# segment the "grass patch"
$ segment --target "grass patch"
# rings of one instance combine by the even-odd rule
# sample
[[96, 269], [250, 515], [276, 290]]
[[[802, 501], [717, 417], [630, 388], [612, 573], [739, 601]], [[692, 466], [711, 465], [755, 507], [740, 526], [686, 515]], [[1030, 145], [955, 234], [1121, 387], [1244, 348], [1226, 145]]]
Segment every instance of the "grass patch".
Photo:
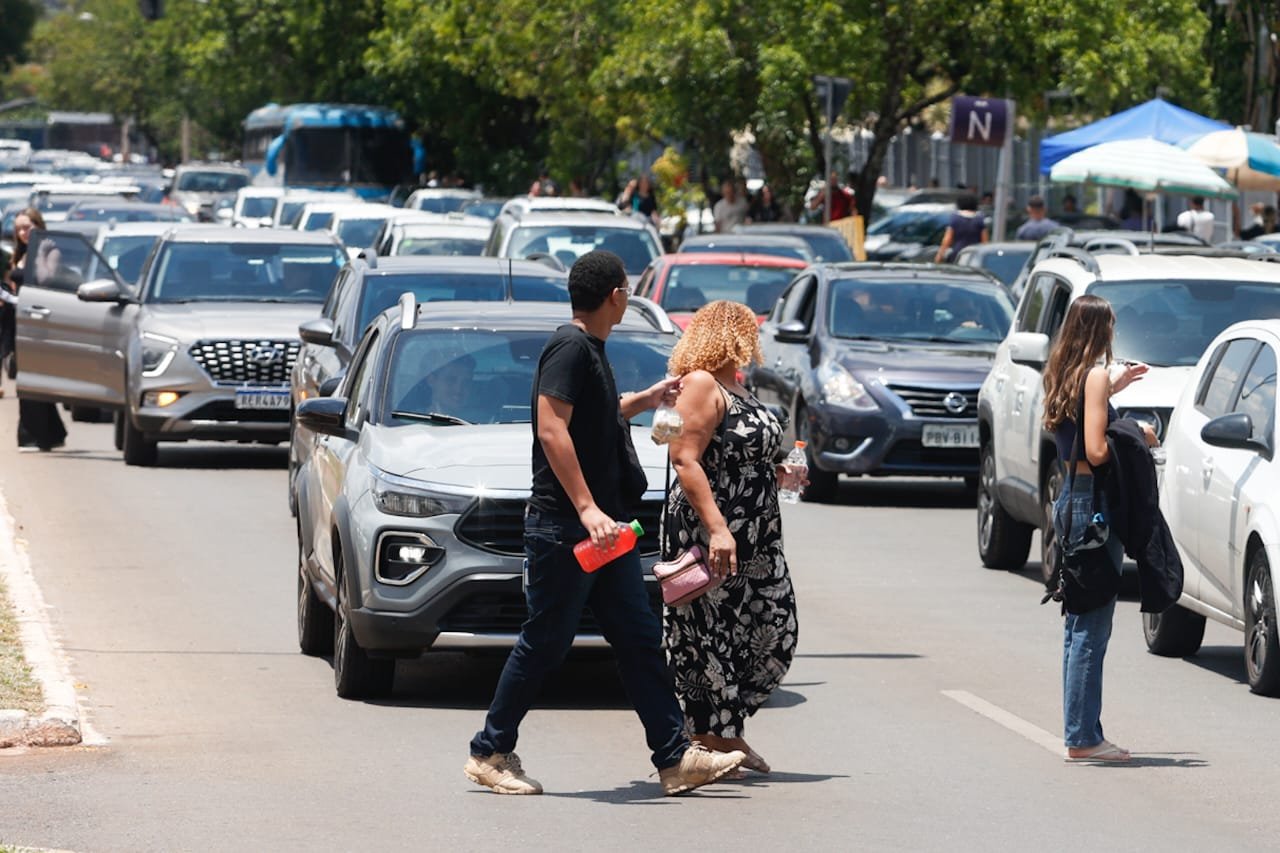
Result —
[[[0, 709], [19, 709], [34, 713], [43, 710], [42, 693], [40, 687], [32, 677], [24, 658], [19, 633], [19, 627], [9, 603], [5, 585], [0, 580]], [[0, 853], [6, 848], [0, 847]]]

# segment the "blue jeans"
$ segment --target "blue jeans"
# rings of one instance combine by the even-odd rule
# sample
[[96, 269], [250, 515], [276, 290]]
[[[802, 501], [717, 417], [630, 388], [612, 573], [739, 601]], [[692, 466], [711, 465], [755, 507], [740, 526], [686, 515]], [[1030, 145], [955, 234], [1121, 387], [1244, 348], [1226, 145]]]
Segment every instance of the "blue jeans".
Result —
[[643, 725], [654, 766], [661, 769], [677, 764], [690, 743], [684, 731], [684, 717], [674, 693], [673, 680], [663, 653], [661, 619], [651, 610], [638, 554], [635, 550], [589, 574], [583, 571], [572, 554], [572, 546], [588, 536], [578, 520], [546, 515], [529, 509], [525, 518], [525, 536], [528, 618], [502, 672], [482, 730], [471, 740], [470, 754], [481, 757], [515, 750], [519, 724], [531, 708], [545, 677], [562, 663], [573, 642], [584, 606], [589, 603], [605, 637], [614, 651], [624, 688]]
[[[1064, 741], [1068, 748], [1088, 748], [1101, 743], [1104, 738], [1101, 720], [1103, 663], [1111, 634], [1115, 602], [1114, 598], [1105, 605], [1083, 614], [1065, 614], [1063, 659]], [[1064, 489], [1054, 505], [1055, 530], [1064, 547], [1069, 544], [1061, 538], [1066, 525], [1066, 512], [1071, 511], [1071, 544], [1078, 543], [1095, 510], [1107, 516], [1106, 497], [1100, 493], [1101, 506], [1095, 508], [1092, 495], [1093, 477], [1087, 474], [1076, 474], [1071, 493]], [[1124, 545], [1112, 534], [1105, 546], [1117, 572], [1121, 571]]]

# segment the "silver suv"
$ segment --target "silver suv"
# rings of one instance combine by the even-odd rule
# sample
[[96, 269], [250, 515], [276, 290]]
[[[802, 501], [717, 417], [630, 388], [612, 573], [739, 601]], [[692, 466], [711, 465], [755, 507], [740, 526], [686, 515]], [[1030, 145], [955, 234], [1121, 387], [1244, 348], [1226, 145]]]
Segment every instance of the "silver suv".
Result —
[[160, 237], [144, 266], [136, 287], [124, 281], [79, 233], [40, 231], [33, 236], [31, 273], [21, 293], [18, 315], [19, 396], [116, 410], [116, 443], [129, 465], [154, 465], [159, 441], [219, 440], [279, 443], [289, 439], [289, 374], [300, 347], [297, 325], [315, 317], [345, 257], [338, 242], [328, 234], [212, 227], [175, 229]]

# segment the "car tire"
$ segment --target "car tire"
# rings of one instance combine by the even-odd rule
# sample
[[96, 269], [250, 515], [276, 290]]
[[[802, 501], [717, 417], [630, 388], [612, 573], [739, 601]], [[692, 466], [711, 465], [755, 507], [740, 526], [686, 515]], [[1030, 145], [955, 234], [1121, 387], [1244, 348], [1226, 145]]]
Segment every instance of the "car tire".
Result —
[[1248, 682], [1252, 693], [1267, 696], [1280, 696], [1280, 640], [1277, 635], [1275, 595], [1268, 561], [1264, 550], [1258, 549], [1250, 560], [1245, 591], [1245, 657]]
[[1047, 590], [1056, 589], [1058, 584], [1058, 572], [1057, 561], [1061, 557], [1056, 545], [1057, 536], [1053, 518], [1054, 505], [1064, 485], [1065, 479], [1064, 466], [1055, 459], [1050, 465], [1041, 485], [1042, 525], [1040, 529], [1041, 557], [1041, 578]]
[[1204, 616], [1177, 605], [1173, 605], [1162, 613], [1142, 613], [1143, 635], [1150, 653], [1165, 657], [1185, 657], [1195, 654], [1201, 646], [1207, 621]]
[[334, 613], [317, 594], [306, 572], [303, 555], [300, 523], [298, 527], [297, 617], [298, 639], [300, 649], [303, 654], [311, 656], [325, 656], [333, 653], [335, 636]]
[[158, 457], [157, 442], [148, 438], [145, 433], [135, 427], [126, 410], [121, 416], [123, 421], [122, 434], [122, 450], [125, 464], [132, 466], [152, 466], [156, 464]]
[[117, 451], [123, 451], [124, 445], [124, 421], [125, 415], [121, 412], [115, 412], [113, 418], [113, 442], [114, 446]]
[[980, 471], [977, 495], [977, 532], [979, 556], [984, 567], [992, 569], [1015, 571], [1020, 570], [1026, 563], [1030, 550], [1033, 526], [1019, 522], [1007, 513], [1000, 504], [995, 489], [995, 462], [992, 442], [986, 442], [980, 452]]
[[373, 659], [356, 641], [350, 623], [350, 606], [348, 600], [345, 580], [343, 576], [341, 550], [335, 554], [335, 574], [337, 590], [337, 607], [334, 620], [333, 660], [335, 687], [338, 696], [345, 699], [371, 698], [385, 695], [391, 692], [394, 683], [395, 659]]
[[809, 483], [801, 493], [801, 499], [806, 502], [825, 503], [834, 500], [838, 491], [839, 474], [819, 469], [816, 464], [809, 428], [808, 412], [803, 406], [797, 410], [795, 423], [797, 439], [806, 442], [805, 453], [808, 470], [807, 476]]

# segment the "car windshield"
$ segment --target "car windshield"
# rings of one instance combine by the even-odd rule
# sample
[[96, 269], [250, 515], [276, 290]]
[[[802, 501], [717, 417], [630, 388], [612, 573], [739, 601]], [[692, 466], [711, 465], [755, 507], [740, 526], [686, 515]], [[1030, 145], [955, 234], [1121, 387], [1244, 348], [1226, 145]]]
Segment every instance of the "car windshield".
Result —
[[465, 196], [439, 196], [435, 197], [425, 197], [417, 200], [416, 208], [421, 211], [437, 213], [448, 213], [460, 210], [469, 199]]
[[486, 242], [484, 238], [473, 239], [438, 237], [406, 237], [396, 247], [393, 254], [400, 255], [438, 255], [461, 256], [481, 256]]
[[979, 267], [990, 272], [1006, 285], [1011, 285], [1021, 271], [1027, 258], [1030, 254], [1030, 249], [1013, 250], [1009, 249], [1001, 249], [984, 252], [979, 255]]
[[249, 181], [248, 175], [241, 173], [214, 171], [188, 171], [179, 176], [175, 188], [180, 191], [218, 193], [232, 193], [236, 190], [248, 185]]
[[252, 196], [244, 198], [242, 202], [240, 215], [245, 218], [264, 218], [273, 216], [278, 199], [270, 197]]
[[669, 312], [694, 312], [710, 301], [729, 300], [746, 304], [758, 315], [766, 314], [796, 273], [796, 269], [722, 264], [692, 264], [672, 267], [661, 295], [661, 306]]
[[333, 218], [333, 212], [312, 211], [307, 217], [301, 230], [311, 231], [322, 230], [329, 226]]
[[[456, 419], [472, 424], [529, 423], [533, 376], [550, 330], [537, 331], [425, 329], [401, 333], [395, 341], [386, 379], [383, 422], [394, 427], [415, 424], [450, 425]], [[665, 376], [671, 351], [670, 336], [615, 331], [609, 338], [609, 358], [619, 391], [646, 388]], [[631, 420], [643, 426], [651, 422], [651, 412]]]
[[810, 258], [810, 253], [807, 248], [773, 244], [762, 245], [739, 241], [726, 242], [722, 241], [708, 241], [710, 242], [687, 244], [682, 245], [680, 251], [684, 253], [734, 252], [784, 257], [808, 262]]
[[291, 200], [285, 200], [280, 202], [280, 211], [279, 222], [282, 227], [294, 227], [297, 223], [298, 216], [307, 203], [306, 201]]
[[110, 265], [129, 283], [136, 283], [146, 258], [158, 239], [157, 235], [116, 235], [106, 237], [103, 242], [101, 253]]
[[843, 279], [835, 281], [829, 291], [828, 309], [829, 327], [834, 337], [891, 341], [921, 341], [947, 343], [997, 343], [1005, 337], [1013, 318], [1013, 306], [1003, 290], [994, 284], [947, 281], [870, 281], [859, 279]]
[[[404, 273], [373, 275], [366, 278], [360, 300], [358, 328], [363, 329], [380, 313], [396, 304], [403, 292], [412, 292], [419, 303], [442, 301], [501, 301], [507, 299], [507, 275], [495, 273]], [[558, 302], [568, 303], [567, 279], [562, 277], [518, 275], [511, 280], [512, 297], [517, 301]]]
[[346, 246], [359, 248], [370, 246], [385, 220], [380, 218], [347, 219], [340, 222], [337, 229], [337, 236]]
[[568, 267], [579, 257], [590, 251], [601, 249], [612, 252], [621, 258], [628, 274], [638, 275], [660, 252], [656, 242], [646, 229], [625, 229], [603, 226], [529, 226], [515, 229], [507, 254], [511, 257], [524, 258], [537, 253], [552, 254]]
[[917, 211], [898, 211], [872, 225], [867, 231], [868, 235], [886, 235], [895, 242], [930, 243], [940, 241], [950, 219], [950, 212], [944, 211], [929, 212]]
[[468, 215], [480, 217], [491, 220], [496, 219], [505, 201], [501, 200], [473, 200], [471, 201], [465, 201], [460, 210]]
[[1280, 318], [1280, 285], [1223, 281], [1190, 281], [1162, 280], [1097, 283], [1088, 291], [1109, 301], [1116, 316], [1113, 350], [1115, 357], [1143, 362], [1155, 366], [1194, 366], [1211, 341], [1228, 326], [1241, 320]]
[[333, 279], [345, 260], [342, 251], [334, 246], [247, 242], [243, 243], [170, 243], [160, 251], [145, 301], [149, 303], [167, 303], [201, 301], [244, 301], [318, 303], [323, 301]]

